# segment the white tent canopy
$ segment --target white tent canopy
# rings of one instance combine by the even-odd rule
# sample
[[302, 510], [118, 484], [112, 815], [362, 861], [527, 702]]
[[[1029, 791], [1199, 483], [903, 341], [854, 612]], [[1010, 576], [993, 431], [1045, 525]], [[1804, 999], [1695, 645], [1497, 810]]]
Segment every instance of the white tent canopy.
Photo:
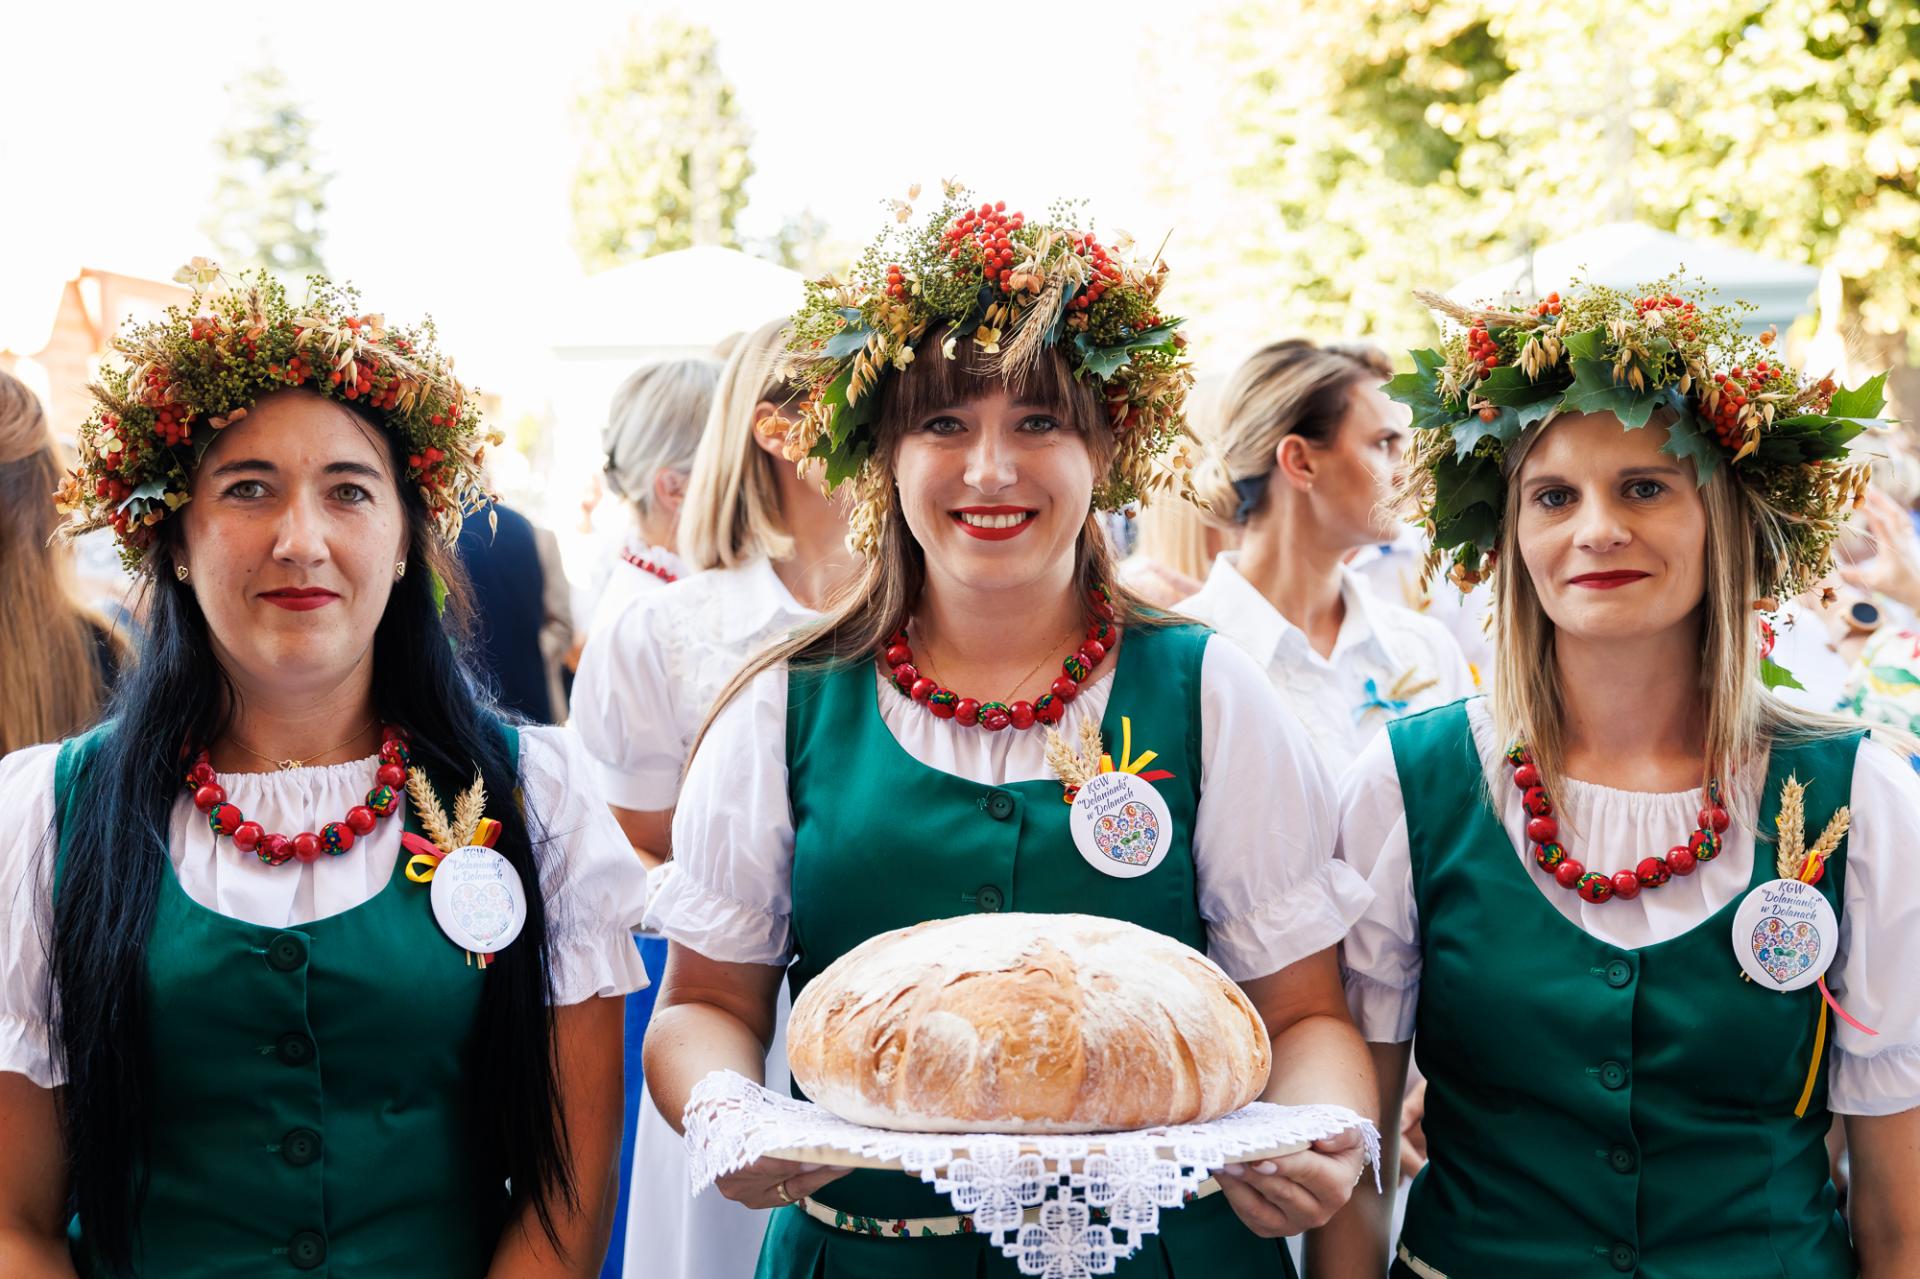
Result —
[[1813, 310], [1820, 273], [1816, 267], [1777, 261], [1737, 247], [1711, 241], [1690, 239], [1637, 222], [1614, 222], [1535, 248], [1531, 251], [1476, 273], [1447, 290], [1448, 296], [1462, 303], [1505, 302], [1532, 303], [1550, 292], [1565, 290], [1578, 278], [1623, 291], [1678, 271], [1705, 280], [1725, 302], [1741, 298], [1758, 306], [1743, 326], [1754, 333], [1774, 324], [1786, 329], [1796, 318]]

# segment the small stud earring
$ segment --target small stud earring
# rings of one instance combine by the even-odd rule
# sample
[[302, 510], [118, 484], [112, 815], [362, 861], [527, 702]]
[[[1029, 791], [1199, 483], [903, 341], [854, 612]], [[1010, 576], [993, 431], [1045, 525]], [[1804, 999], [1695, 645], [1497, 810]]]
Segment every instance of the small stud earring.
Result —
[[398, 561], [395, 565], [395, 579], [399, 580], [404, 578], [406, 570], [406, 561]]
[[181, 582], [186, 582], [189, 577], [189, 570], [187, 565], [183, 563], [175, 565], [174, 574], [177, 580]]

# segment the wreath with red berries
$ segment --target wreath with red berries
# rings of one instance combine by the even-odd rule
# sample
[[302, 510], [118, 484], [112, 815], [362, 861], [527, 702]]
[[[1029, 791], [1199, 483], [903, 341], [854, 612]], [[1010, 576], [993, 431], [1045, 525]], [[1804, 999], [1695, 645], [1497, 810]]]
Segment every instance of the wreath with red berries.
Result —
[[1709, 305], [1685, 295], [1678, 276], [1627, 292], [1589, 285], [1520, 310], [1462, 306], [1436, 294], [1416, 294], [1428, 306], [1460, 327], [1440, 348], [1412, 352], [1415, 370], [1389, 380], [1385, 393], [1412, 409], [1414, 434], [1403, 478], [1402, 506], [1430, 532], [1429, 575], [1447, 563], [1451, 579], [1464, 590], [1488, 577], [1506, 505], [1506, 454], [1527, 432], [1562, 413], [1612, 412], [1627, 430], [1645, 427], [1657, 411], [1666, 414], [1667, 439], [1661, 451], [1691, 461], [1703, 486], [1724, 465], [1771, 510], [1782, 514], [1786, 553], [1770, 593], [1784, 598], [1808, 589], [1828, 573], [1834, 536], [1865, 488], [1866, 467], [1850, 458], [1850, 442], [1865, 430], [1883, 426], [1885, 373], [1853, 389], [1838, 388], [1831, 378], [1806, 379], [1774, 351], [1775, 332], [1748, 334], [1741, 323], [1750, 304]]
[[89, 388], [97, 407], [79, 430], [79, 462], [54, 495], [69, 537], [101, 527], [113, 529], [128, 568], [139, 568], [154, 543], [158, 524], [189, 501], [192, 474], [219, 431], [242, 419], [261, 396], [297, 386], [365, 409], [406, 442], [405, 479], [418, 487], [442, 536], [452, 543], [465, 517], [487, 499], [481, 467], [485, 448], [500, 441], [482, 428], [477, 395], [453, 377], [450, 362], [436, 351], [431, 320], [415, 328], [389, 328], [380, 315], [363, 313], [355, 290], [309, 276], [306, 303], [294, 307], [280, 283], [263, 271], [232, 282], [207, 260], [197, 258], [174, 277], [194, 288], [187, 306], [169, 308], [162, 320], [131, 326], [113, 342], [119, 359]]
[[[979, 202], [962, 185], [948, 182], [942, 204], [916, 227], [909, 202], [893, 202], [896, 222], [865, 251], [845, 280], [812, 281], [791, 326], [792, 374], [808, 389], [805, 407], [786, 444], [791, 458], [820, 460], [829, 488], [851, 479], [869, 478], [882, 380], [917, 359], [934, 357], [917, 349], [930, 330], [947, 330], [938, 357], [953, 359], [957, 343], [970, 340], [1009, 379], [1018, 380], [1047, 347], [1063, 350], [1076, 377], [1094, 382], [1118, 442], [1114, 464], [1095, 491], [1095, 505], [1111, 511], [1169, 489], [1192, 498], [1183, 405], [1193, 381], [1179, 319], [1163, 316], [1158, 301], [1168, 270], [1159, 256], [1135, 262], [1123, 240], [1108, 246], [1089, 228], [1077, 204], [1055, 204], [1044, 221], [1030, 221], [1003, 201]], [[850, 518], [851, 538], [864, 552], [874, 549], [885, 486], [868, 483]]]

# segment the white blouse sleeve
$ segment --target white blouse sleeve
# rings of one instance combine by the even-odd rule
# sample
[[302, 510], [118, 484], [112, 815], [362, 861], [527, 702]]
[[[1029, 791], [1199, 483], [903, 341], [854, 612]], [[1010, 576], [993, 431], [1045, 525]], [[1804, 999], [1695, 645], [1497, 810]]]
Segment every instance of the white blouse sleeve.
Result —
[[1371, 897], [1360, 876], [1332, 859], [1336, 826], [1333, 788], [1302, 727], [1280, 701], [1265, 673], [1237, 646], [1216, 635], [1209, 640], [1202, 662], [1202, 779], [1193, 840], [1200, 913], [1208, 924], [1210, 956], [1237, 982], [1269, 975], [1340, 941]]
[[1915, 851], [1920, 848], [1920, 777], [1906, 759], [1869, 739], [1859, 748], [1853, 777], [1841, 938], [1829, 984], [1842, 1008], [1879, 1035], [1870, 1037], [1837, 1020], [1829, 1086], [1829, 1108], [1836, 1113], [1870, 1116], [1894, 1114], [1920, 1106], [1920, 943], [1920, 878], [1915, 875]]
[[587, 756], [571, 729], [550, 727], [520, 728], [522, 789], [538, 835], [545, 838], [541, 883], [547, 908], [555, 1005], [565, 1006], [598, 996], [618, 996], [645, 988], [649, 983], [631, 934], [639, 926], [646, 902], [646, 871], [593, 785]]
[[1403, 795], [1388, 733], [1378, 733], [1349, 769], [1340, 787], [1338, 857], [1341, 863], [1365, 878], [1373, 894], [1372, 902], [1347, 936], [1342, 953], [1344, 982], [1349, 1006], [1364, 1039], [1377, 1043], [1405, 1043], [1413, 1037], [1422, 968], [1420, 929], [1412, 887], [1409, 838]]
[[636, 597], [612, 623], [591, 635], [584, 647], [571, 699], [571, 722], [591, 758], [591, 772], [605, 801], [620, 808], [655, 813], [674, 808], [686, 751], [673, 683], [656, 626], [660, 591]]
[[672, 823], [674, 858], [656, 872], [646, 922], [648, 928], [715, 961], [784, 966], [790, 954], [791, 874], [795, 830], [787, 788], [786, 743], [787, 672], [784, 663], [761, 672], [714, 718], [689, 767]]
[[51, 874], [55, 847], [53, 781], [58, 744], [27, 747], [0, 758], [0, 811], [5, 813], [5, 826], [0, 828], [0, 1071], [19, 1073], [41, 1088], [53, 1088], [65, 1081], [50, 1040], [51, 1012], [47, 944], [51, 936]]

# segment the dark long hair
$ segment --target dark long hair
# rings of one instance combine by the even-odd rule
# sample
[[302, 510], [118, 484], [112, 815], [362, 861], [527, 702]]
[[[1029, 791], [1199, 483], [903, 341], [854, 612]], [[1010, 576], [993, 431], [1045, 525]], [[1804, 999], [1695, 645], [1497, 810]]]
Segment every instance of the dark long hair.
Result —
[[[169, 572], [178, 534], [175, 519], [152, 553], [148, 641], [143, 662], [122, 680], [111, 708], [114, 721], [85, 779], [87, 803], [73, 805], [54, 911], [51, 950], [56, 1032], [67, 1066], [62, 1120], [70, 1185], [91, 1252], [115, 1275], [131, 1268], [139, 1207], [146, 1188], [147, 1119], [160, 1099], [150, 1097], [145, 959], [168, 849], [170, 817], [183, 783], [178, 745], [212, 743], [228, 728], [236, 692], [213, 654], [206, 620], [191, 591]], [[539, 870], [545, 844], [538, 816], [504, 804], [493, 814], [504, 826], [497, 847], [521, 876], [528, 905], [524, 931], [486, 970], [467, 1096], [498, 1099], [475, 1113], [487, 1176], [511, 1183], [516, 1208], [531, 1197], [547, 1237], [559, 1248], [553, 1204], [578, 1204], [557, 1103], [548, 936]], [[444, 784], [481, 775], [489, 795], [515, 795], [521, 787], [495, 712], [476, 691], [480, 686], [458, 656], [467, 615], [458, 561], [440, 542], [417, 491], [402, 480], [411, 569], [395, 586], [374, 638], [373, 702], [384, 720], [410, 731], [413, 763]], [[395, 438], [364, 413], [388, 443], [397, 477], [407, 461]], [[435, 574], [450, 589], [445, 619], [434, 595]]]

